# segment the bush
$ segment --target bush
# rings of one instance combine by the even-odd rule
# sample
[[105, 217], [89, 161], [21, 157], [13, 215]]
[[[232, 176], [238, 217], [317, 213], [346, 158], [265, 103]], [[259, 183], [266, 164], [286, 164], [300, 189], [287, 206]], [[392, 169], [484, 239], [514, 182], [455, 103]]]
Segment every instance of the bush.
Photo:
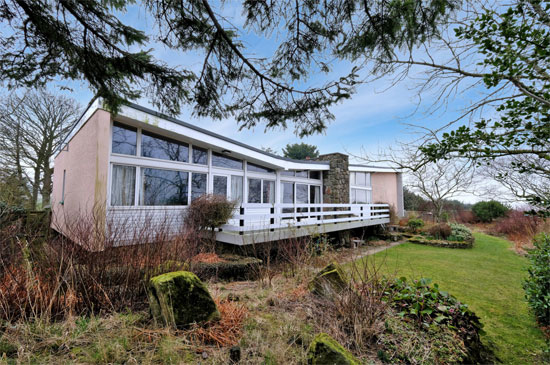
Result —
[[431, 236], [438, 239], [446, 239], [451, 235], [452, 231], [451, 227], [448, 224], [444, 223], [434, 225], [427, 230], [427, 233]]
[[490, 222], [497, 218], [505, 216], [509, 209], [501, 203], [497, 201], [492, 200], [490, 201], [484, 201], [476, 203], [472, 206], [472, 210], [475, 215], [480, 221], [485, 222]]
[[202, 195], [192, 201], [188, 209], [184, 220], [187, 231], [197, 235], [196, 239], [202, 241], [204, 249], [211, 252], [214, 251], [215, 241], [215, 229], [225, 224], [232, 216], [236, 207], [236, 203], [232, 201], [228, 201], [225, 196], [215, 195]]
[[439, 289], [437, 284], [430, 285], [431, 279], [422, 279], [409, 282], [405, 278], [393, 279], [387, 293], [388, 299], [392, 307], [398, 311], [400, 316], [411, 318], [420, 326], [424, 328], [429, 328], [433, 326], [446, 326], [454, 330], [464, 343], [468, 352], [468, 358], [464, 363], [486, 363], [489, 358], [485, 357], [491, 354], [483, 345], [479, 336], [483, 333], [483, 326], [478, 316], [465, 305], [448, 293]]
[[474, 214], [471, 210], [461, 210], [456, 212], [456, 214], [455, 218], [458, 223], [474, 223], [476, 222], [476, 218]]
[[470, 229], [467, 227], [461, 224], [452, 224], [450, 225], [451, 229], [451, 234], [452, 235], [448, 236], [448, 240], [452, 241], [467, 242], [473, 242], [474, 238], [472, 233]]
[[[30, 232], [25, 225], [12, 225], [0, 231], [0, 320], [35, 319], [59, 319], [71, 315], [83, 315], [132, 309], [138, 310], [146, 307], [145, 284], [150, 277], [174, 269], [173, 263], [185, 263], [198, 253], [197, 241], [189, 238], [186, 232], [175, 233], [171, 224], [156, 225], [148, 219], [137, 231], [129, 225], [116, 225], [116, 231], [111, 231], [109, 225], [97, 224], [93, 216], [66, 217], [67, 229], [79, 244], [74, 243], [59, 235], [46, 238], [36, 232]], [[131, 246], [112, 247], [121, 242], [133, 242]], [[102, 246], [104, 251], [91, 252], [86, 249]]]
[[546, 329], [547, 335], [550, 336], [550, 235], [542, 233], [536, 236], [533, 243], [535, 248], [528, 256], [531, 264], [528, 270], [528, 276], [524, 283], [524, 287], [529, 305], [534, 313], [540, 326]]
[[425, 225], [424, 221], [422, 219], [418, 218], [410, 218], [407, 224], [409, 228], [410, 228], [414, 231], [417, 231]]

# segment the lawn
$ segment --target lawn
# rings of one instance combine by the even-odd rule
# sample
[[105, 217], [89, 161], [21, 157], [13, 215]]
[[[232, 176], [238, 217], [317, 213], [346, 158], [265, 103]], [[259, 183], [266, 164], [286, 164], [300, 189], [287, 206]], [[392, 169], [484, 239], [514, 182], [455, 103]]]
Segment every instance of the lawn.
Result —
[[470, 306], [481, 319], [485, 327], [484, 342], [494, 344], [496, 354], [502, 362], [515, 364], [536, 363], [537, 356], [545, 344], [542, 334], [537, 328], [533, 316], [529, 313], [522, 287], [522, 281], [526, 273], [527, 260], [510, 251], [511, 243], [502, 239], [482, 234], [475, 233], [476, 241], [473, 249], [456, 249], [432, 247], [408, 243], [389, 249], [374, 256], [376, 264], [384, 273], [411, 278], [429, 277], [442, 288]]

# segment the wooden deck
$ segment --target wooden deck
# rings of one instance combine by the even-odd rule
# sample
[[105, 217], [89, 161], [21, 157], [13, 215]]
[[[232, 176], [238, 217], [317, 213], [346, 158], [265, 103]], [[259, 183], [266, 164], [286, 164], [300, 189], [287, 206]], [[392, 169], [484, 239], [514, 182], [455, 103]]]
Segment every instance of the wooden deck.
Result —
[[275, 204], [270, 207], [261, 209], [256, 205], [243, 205], [228, 223], [220, 228], [216, 236], [218, 241], [239, 245], [244, 245], [324, 233], [375, 225], [386, 224], [390, 222], [389, 208], [388, 204]]

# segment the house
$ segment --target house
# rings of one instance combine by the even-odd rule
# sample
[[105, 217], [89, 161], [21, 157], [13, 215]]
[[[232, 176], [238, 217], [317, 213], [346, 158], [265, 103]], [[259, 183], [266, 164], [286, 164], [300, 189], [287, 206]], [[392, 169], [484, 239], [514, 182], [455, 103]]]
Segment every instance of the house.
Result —
[[192, 200], [203, 194], [220, 194], [239, 203], [232, 219], [215, 233], [218, 241], [241, 245], [302, 235], [348, 230], [355, 228], [388, 223], [390, 206], [398, 215], [403, 216], [402, 173], [391, 168], [350, 164], [347, 155], [339, 153], [322, 155], [316, 160], [293, 160], [272, 154], [134, 104], [124, 105], [116, 116], [104, 109], [100, 99], [92, 103], [66, 138], [61, 148], [55, 155], [52, 201], [53, 227], [61, 233], [70, 236], [67, 221], [83, 214], [94, 215], [104, 230], [119, 227], [140, 229], [146, 220], [149, 225], [170, 223], [175, 232], [181, 227], [185, 211]]

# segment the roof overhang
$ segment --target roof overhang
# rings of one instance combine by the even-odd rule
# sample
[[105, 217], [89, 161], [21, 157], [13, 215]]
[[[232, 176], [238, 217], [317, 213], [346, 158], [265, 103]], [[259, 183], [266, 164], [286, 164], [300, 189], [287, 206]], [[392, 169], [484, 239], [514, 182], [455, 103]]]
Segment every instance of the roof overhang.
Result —
[[[317, 170], [321, 171], [330, 169], [329, 163], [324, 161], [306, 161], [294, 160], [272, 154], [207, 130], [134, 104], [130, 104], [121, 107], [117, 115], [113, 119], [139, 126], [147, 126], [151, 129], [165, 131], [173, 135], [180, 136], [199, 146], [212, 149], [219, 152], [223, 151], [231, 157], [242, 158], [274, 169], [293, 170]], [[103, 101], [99, 98], [92, 102], [63, 142], [62, 147], [74, 136], [91, 116], [99, 109], [103, 109]], [[60, 148], [55, 156], [62, 150]]]
[[402, 173], [402, 170], [397, 168], [381, 166], [374, 166], [362, 165], [350, 164], [349, 167], [349, 171], [354, 172], [374, 172], [395, 173]]

